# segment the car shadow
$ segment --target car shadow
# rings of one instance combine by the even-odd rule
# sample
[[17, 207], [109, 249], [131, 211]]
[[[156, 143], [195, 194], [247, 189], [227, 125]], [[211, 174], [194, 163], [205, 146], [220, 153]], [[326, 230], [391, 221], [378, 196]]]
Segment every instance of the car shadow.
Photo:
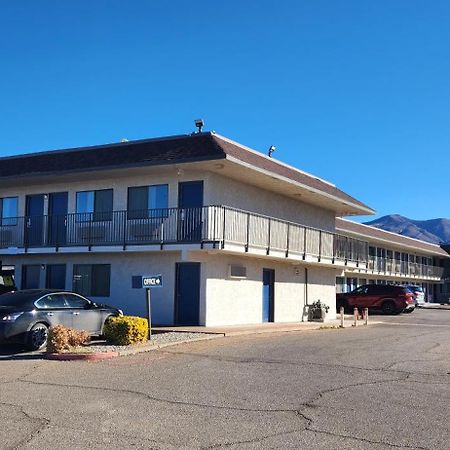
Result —
[[9, 360], [39, 360], [44, 358], [44, 351], [39, 351], [31, 352], [24, 347], [16, 344], [10, 344], [8, 345], [0, 345], [0, 361]]

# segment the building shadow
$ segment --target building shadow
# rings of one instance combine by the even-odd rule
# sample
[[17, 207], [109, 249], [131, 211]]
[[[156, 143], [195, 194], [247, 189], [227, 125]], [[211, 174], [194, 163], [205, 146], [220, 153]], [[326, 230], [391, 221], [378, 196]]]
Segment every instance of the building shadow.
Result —
[[23, 346], [15, 344], [9, 344], [7, 345], [0, 345], [0, 361], [11, 360], [39, 360], [44, 358], [44, 352], [42, 351], [31, 352]]

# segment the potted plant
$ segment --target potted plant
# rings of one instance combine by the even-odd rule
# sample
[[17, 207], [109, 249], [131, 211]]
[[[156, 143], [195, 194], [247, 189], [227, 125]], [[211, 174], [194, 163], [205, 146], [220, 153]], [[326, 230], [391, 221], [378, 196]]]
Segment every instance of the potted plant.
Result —
[[309, 321], [315, 321], [324, 322], [326, 318], [326, 316], [330, 308], [329, 306], [323, 303], [319, 300], [317, 300], [317, 301], [311, 304], [308, 311], [309, 318], [308, 316]]

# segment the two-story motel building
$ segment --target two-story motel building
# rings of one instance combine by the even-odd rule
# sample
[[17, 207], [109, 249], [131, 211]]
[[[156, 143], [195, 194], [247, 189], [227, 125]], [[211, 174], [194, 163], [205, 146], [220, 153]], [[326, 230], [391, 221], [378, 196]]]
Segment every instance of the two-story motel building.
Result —
[[[0, 158], [0, 253], [3, 266], [14, 266], [17, 285], [22, 288], [48, 287], [75, 290], [96, 300], [118, 306], [127, 313], [143, 315], [145, 311], [143, 291], [132, 288], [132, 277], [137, 275], [162, 274], [164, 287], [153, 290], [153, 321], [162, 324], [192, 324], [209, 325], [258, 323], [266, 321], [287, 322], [304, 320], [307, 305], [319, 299], [335, 310], [336, 279], [356, 272], [361, 279], [370, 270], [372, 251], [368, 236], [343, 228], [340, 221], [336, 232], [336, 217], [373, 214], [374, 210], [329, 183], [248, 148], [215, 133], [209, 132]], [[433, 266], [434, 258], [420, 261], [430, 269], [415, 281], [439, 283], [441, 279], [440, 269]], [[407, 254], [433, 258], [428, 249], [417, 249]]]
[[447, 268], [450, 258], [449, 253], [443, 248], [437, 245], [383, 230], [370, 226], [343, 219], [336, 218], [336, 232], [352, 238], [361, 239], [369, 243], [368, 264], [357, 268], [345, 268], [341, 276], [337, 276], [336, 285], [337, 292], [344, 292], [349, 291], [363, 284], [380, 283], [418, 285], [422, 287], [426, 295], [426, 301], [447, 301], [449, 296], [447, 289], [448, 282], [447, 278], [450, 274]]

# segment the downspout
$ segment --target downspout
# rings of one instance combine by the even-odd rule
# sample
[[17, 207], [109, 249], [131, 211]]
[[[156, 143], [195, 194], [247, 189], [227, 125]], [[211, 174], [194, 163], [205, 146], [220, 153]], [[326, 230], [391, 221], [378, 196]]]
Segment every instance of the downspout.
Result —
[[308, 304], [308, 270], [305, 266], [305, 273], [304, 292], [304, 304], [302, 318], [302, 322], [306, 321], [305, 320], [305, 314], [306, 308]]
[[308, 268], [305, 268], [305, 306], [308, 306]]

